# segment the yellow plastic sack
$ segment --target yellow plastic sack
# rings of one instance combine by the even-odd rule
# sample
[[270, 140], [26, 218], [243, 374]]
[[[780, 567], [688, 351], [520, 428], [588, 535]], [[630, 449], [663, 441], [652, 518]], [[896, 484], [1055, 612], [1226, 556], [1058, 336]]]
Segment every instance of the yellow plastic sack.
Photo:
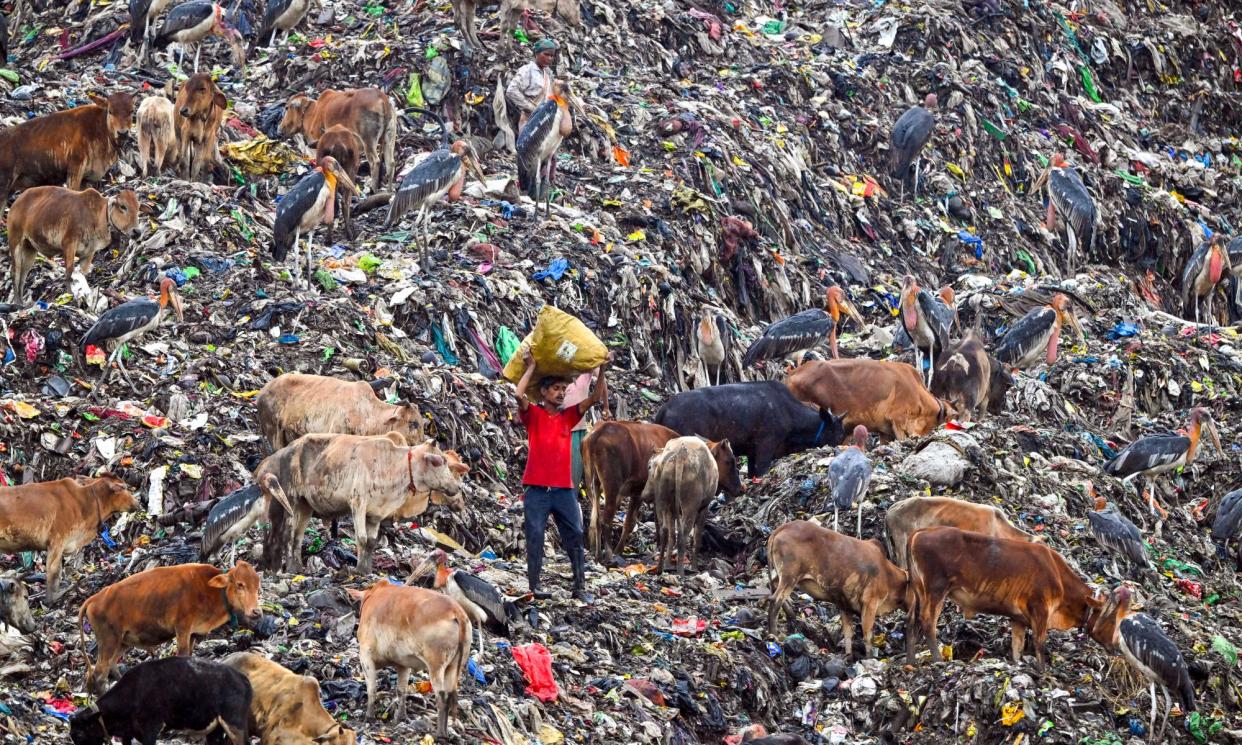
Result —
[[545, 305], [541, 310], [534, 329], [522, 342], [518, 350], [506, 364], [503, 371], [504, 377], [516, 384], [525, 372], [524, 353], [527, 348], [531, 350], [539, 375], [571, 376], [575, 374], [589, 371], [603, 364], [607, 359], [608, 349], [578, 318], [551, 305]]

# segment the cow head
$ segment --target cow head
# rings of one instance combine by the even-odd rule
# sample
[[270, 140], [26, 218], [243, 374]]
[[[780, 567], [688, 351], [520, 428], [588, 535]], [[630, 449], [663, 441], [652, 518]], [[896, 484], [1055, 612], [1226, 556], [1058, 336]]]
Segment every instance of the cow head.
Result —
[[[449, 495], [436, 491], [432, 491], [428, 497], [433, 504], [447, 506], [452, 510], [460, 512], [466, 509], [465, 499], [462, 492], [455, 495]], [[463, 480], [469, 470], [469, 466], [463, 463], [455, 450], [448, 450], [444, 453], [449, 469], [459, 480]]]
[[29, 605], [27, 597], [27, 588], [20, 580], [13, 578], [0, 578], [0, 619], [26, 633], [32, 633], [38, 629]]
[[819, 411], [821, 422], [821, 432], [816, 439], [816, 446], [835, 446], [840, 444], [845, 435], [844, 424], [844, 416], [837, 416], [829, 410], [821, 407]]
[[328, 730], [313, 738], [313, 742], [317, 745], [356, 745], [356, 734], [336, 721]]
[[303, 94], [298, 94], [289, 98], [286, 104], [285, 111], [277, 130], [279, 137], [290, 137], [299, 133], [304, 133], [305, 121], [308, 111], [315, 101], [308, 96]]
[[412, 403], [407, 403], [396, 408], [389, 416], [386, 422], [388, 431], [401, 433], [410, 444], [416, 444], [423, 439], [423, 419], [419, 407]]
[[135, 194], [132, 190], [124, 190], [108, 199], [107, 213], [108, 221], [112, 228], [125, 235], [132, 236], [136, 235], [138, 228], [139, 205]]
[[741, 493], [742, 487], [738, 470], [737, 460], [727, 438], [717, 442], [708, 441], [708, 447], [716, 463], [718, 471], [718, 487], [730, 497], [734, 497]]
[[1012, 375], [1000, 361], [989, 355], [990, 371], [991, 369], [987, 406], [987, 412], [995, 414], [1003, 412], [1007, 393], [1014, 386], [1014, 379]]
[[252, 627], [262, 620], [263, 614], [259, 604], [260, 577], [251, 565], [245, 561], [238, 561], [236, 566], [228, 571], [211, 578], [208, 582], [209, 587], [222, 590], [227, 610], [241, 622]]
[[69, 718], [70, 736], [73, 745], [102, 745], [106, 742], [110, 742], [111, 738], [107, 733], [102, 720], [102, 714], [96, 706], [91, 706], [74, 712]]
[[448, 459], [432, 440], [428, 440], [423, 444], [413, 448], [410, 457], [410, 477], [415, 491], [423, 491], [438, 492], [447, 497], [457, 496], [462, 491], [462, 471], [451, 468]]
[[100, 514], [105, 518], [115, 512], [126, 512], [138, 509], [140, 505], [138, 500], [129, 489], [127, 483], [119, 477], [109, 472], [102, 472], [92, 483], [103, 489], [103, 493], [97, 492], [97, 498], [100, 503]]
[[217, 87], [209, 74], [199, 73], [190, 77], [183, 85], [177, 99], [177, 113], [182, 117], [193, 120], [206, 121], [213, 113], [217, 115], [227, 107], [227, 99]]
[[1118, 647], [1119, 622], [1129, 614], [1134, 595], [1128, 586], [1121, 584], [1105, 599], [1091, 597], [1088, 602], [1087, 614], [1081, 625], [1086, 628], [1090, 636], [1107, 649], [1114, 650]]
[[105, 98], [96, 94], [87, 94], [93, 103], [106, 111], [107, 129], [114, 139], [129, 132], [135, 110], [133, 94], [122, 92], [117, 92]]

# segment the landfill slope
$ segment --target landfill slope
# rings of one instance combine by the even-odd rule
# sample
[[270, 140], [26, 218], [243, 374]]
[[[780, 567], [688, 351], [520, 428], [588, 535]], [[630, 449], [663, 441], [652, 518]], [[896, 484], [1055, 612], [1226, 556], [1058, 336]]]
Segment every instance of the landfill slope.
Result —
[[[920, 3], [582, 2], [577, 24], [539, 10], [522, 18], [521, 38], [552, 35], [561, 43], [560, 74], [573, 84], [575, 131], [562, 148], [549, 218], [516, 195], [514, 156], [494, 143], [493, 92], [530, 58], [526, 42], [501, 40], [496, 8], [478, 10], [486, 52], [467, 58], [447, 4], [323, 1], [280, 53], [259, 50], [238, 73], [220, 42], [203, 44], [232, 110], [220, 132], [228, 170], [212, 185], [137, 175], [132, 144], [105, 183], [135, 189], [144, 214], [138, 239], [96, 256], [88, 293], [68, 302], [59, 263], [40, 262], [27, 284], [37, 305], [0, 314], [8, 346], [0, 373], [0, 472], [13, 484], [112, 469], [128, 481], [146, 509], [112, 521], [107, 536], [67, 563], [68, 592], [54, 609], [34, 601], [42, 634], [1, 645], [0, 730], [5, 742], [68, 742], [65, 714], [86, 704], [75, 611], [90, 594], [140, 569], [196, 560], [202, 522], [212, 502], [244, 484], [268, 449], [257, 430], [252, 396], [274, 375], [289, 370], [359, 379], [383, 372], [398, 379], [395, 396], [421, 406], [429, 433], [471, 465], [466, 514], [441, 509], [382, 528], [374, 574], [400, 580], [441, 539], [461, 544], [453, 560], [517, 596], [526, 590], [518, 497], [526, 450], [510, 384], [497, 377], [500, 328], [523, 338], [546, 302], [580, 317], [617, 354], [609, 381], [618, 418], [648, 419], [672, 393], [704, 383], [693, 330], [704, 306], [726, 317], [731, 329], [725, 379], [739, 380], [742, 354], [766, 323], [823, 303], [827, 285], [842, 284], [868, 322], [843, 328], [841, 355], [889, 358], [901, 276], [957, 289], [961, 324], [994, 335], [1016, 317], [1010, 291], [1057, 283], [1080, 295], [1085, 341], [1067, 339], [1052, 369], [1020, 374], [1003, 411], [973, 428], [961, 484], [935, 488], [901, 470], [910, 452], [937, 444], [916, 438], [873, 448], [876, 475], [863, 508], [863, 536], [883, 539], [883, 511], [897, 499], [933, 492], [996, 505], [1063, 555], [1104, 592], [1121, 580], [1087, 529], [1088, 483], [1142, 527], [1156, 572], [1119, 571], [1191, 662], [1201, 717], [1171, 717], [1166, 742], [1239, 742], [1239, 593], [1233, 560], [1207, 537], [1220, 497], [1241, 485], [1238, 439], [1242, 363], [1236, 326], [1196, 332], [1179, 323], [1183, 265], [1208, 231], [1232, 234], [1239, 218], [1242, 31], [1226, 3], [1092, 3], [1089, 8], [1002, 0]], [[510, 641], [548, 646], [561, 698], [537, 703], [507, 648], [489, 645], [452, 724], [464, 742], [720, 742], [753, 721], [818, 742], [1138, 743], [1148, 722], [1149, 692], [1121, 660], [1079, 632], [1052, 632], [1047, 670], [1009, 662], [1008, 623], [991, 615], [965, 620], [950, 603], [939, 632], [952, 660], [904, 666], [904, 614], [880, 620], [877, 660], [843, 660], [836, 609], [801, 599], [777, 638], [766, 636], [765, 536], [787, 519], [831, 513], [824, 479], [831, 448], [786, 457], [740, 497], [714, 505], [704, 567], [682, 583], [641, 573], [655, 559], [648, 516], [622, 565], [588, 573], [593, 604], [570, 601], [563, 553], [548, 548], [554, 597]], [[386, 87], [400, 107], [430, 104], [472, 138], [490, 185], [468, 184], [466, 201], [436, 207], [422, 266], [409, 218], [389, 230], [383, 207], [357, 213], [358, 239], [317, 237], [315, 291], [299, 290], [270, 253], [275, 202], [311, 168], [297, 142], [268, 142], [282, 102], [293, 92], [372, 85]], [[277, 625], [269, 637], [219, 630], [196, 648], [206, 658], [250, 647], [321, 681], [325, 705], [369, 742], [430, 742], [433, 697], [411, 693], [409, 722], [391, 723], [393, 675], [381, 678], [380, 720], [367, 722], [355, 635], [356, 607], [345, 592], [373, 579], [353, 576], [349, 525], [337, 541], [315, 520], [305, 575], [264, 573], [262, 603]], [[12, 81], [0, 80], [3, 124], [83, 103], [89, 91], [159, 91], [169, 77], [166, 54], [139, 70], [119, 41], [74, 54], [128, 20], [123, 6], [30, 6], [9, 28]], [[1159, 525], [1136, 493], [1098, 470], [1109, 453], [1137, 436], [1182, 427], [1192, 406], [1206, 406], [1219, 422], [1225, 453], [1206, 451], [1163, 489], [1170, 516]], [[164, 325], [130, 346], [128, 382], [81, 359], [74, 347], [101, 309], [156, 289], [162, 276], [174, 276], [185, 303], [185, 323]], [[1055, 151], [1064, 153], [1082, 174], [1101, 211], [1094, 246], [1075, 272], [1066, 267], [1063, 217], [1052, 233], [1034, 183]], [[888, 134], [896, 118], [932, 91], [940, 97], [917, 198], [888, 177]], [[414, 113], [402, 114], [398, 164], [439, 145], [439, 129]], [[41, 593], [42, 555], [2, 557]], [[253, 528], [236, 555], [257, 559], [262, 530]]]

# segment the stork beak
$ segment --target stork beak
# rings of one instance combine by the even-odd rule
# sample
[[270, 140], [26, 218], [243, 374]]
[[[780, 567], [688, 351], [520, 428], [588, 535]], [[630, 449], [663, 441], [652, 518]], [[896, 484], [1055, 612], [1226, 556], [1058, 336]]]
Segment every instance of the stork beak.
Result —
[[417, 565], [413, 569], [407, 579], [407, 584], [411, 584], [417, 580], [434, 572], [438, 564], [435, 552], [431, 552]]
[[1225, 455], [1222, 448], [1217, 428], [1213, 418], [1207, 418], [1205, 428], [1210, 438], [1217, 453], [1222, 456]]
[[1071, 310], [1066, 310], [1065, 315], [1066, 319], [1070, 327], [1073, 328], [1078, 340], [1081, 342], [1085, 342], [1085, 336], [1081, 325], [1075, 313]]
[[467, 166], [475, 175], [480, 182], [485, 185], [486, 181], [484, 173], [472, 148], [470, 153], [466, 154], [463, 158]]
[[339, 183], [347, 188], [351, 194], [358, 194], [357, 188], [348, 175], [338, 164], [334, 163], [331, 169], [334, 175], [337, 179]]
[[855, 306], [849, 300], [845, 300], [842, 304], [843, 309], [846, 311], [847, 315], [857, 323], [860, 329], [865, 328], [865, 323], [861, 315]]
[[1051, 161], [1050, 163], [1041, 174], [1032, 186], [1032, 192], [1038, 193], [1044, 186], [1049, 179], [1052, 168]]
[[179, 324], [184, 322], [183, 308], [179, 294], [175, 291], [170, 291], [169, 298]]

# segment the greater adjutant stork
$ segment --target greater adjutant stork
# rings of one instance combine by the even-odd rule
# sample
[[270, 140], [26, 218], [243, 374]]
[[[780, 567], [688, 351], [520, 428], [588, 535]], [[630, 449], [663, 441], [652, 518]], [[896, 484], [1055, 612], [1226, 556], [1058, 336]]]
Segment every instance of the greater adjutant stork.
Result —
[[832, 493], [834, 508], [834, 530], [838, 529], [839, 511], [849, 509], [857, 504], [858, 510], [856, 537], [861, 538], [861, 503], [867, 492], [872, 475], [872, 465], [865, 453], [868, 434], [866, 427], [860, 424], [855, 427], [853, 434], [853, 442], [834, 458], [829, 466], [828, 483]]
[[898, 118], [893, 127], [890, 138], [889, 169], [892, 176], [900, 180], [903, 190], [913, 168], [913, 194], [917, 197], [920, 167], [918, 163], [920, 153], [930, 139], [933, 132], [935, 121], [932, 111], [937, 107], [937, 97], [935, 93], [928, 93], [925, 99], [924, 105], [911, 107]]
[[[1152, 701], [1152, 709], [1148, 736], [1158, 742], [1162, 740], [1172, 706], [1170, 690], [1174, 691], [1184, 715], [1196, 710], [1195, 691], [1190, 678], [1188, 664], [1177, 646], [1163, 631], [1155, 619], [1146, 613], [1134, 613], [1123, 618], [1118, 624], [1115, 641], [1128, 663], [1149, 681]], [[1158, 708], [1156, 694], [1157, 684], [1163, 692], [1166, 706], [1159, 730], [1155, 732], [1155, 722]], [[1129, 594], [1129, 589], [1123, 587], [1118, 592]]]
[[[292, 247], [296, 256], [298, 243], [301, 236], [306, 235], [306, 252], [307, 284], [309, 288], [313, 273], [313, 232], [320, 224], [330, 224], [334, 218], [335, 196], [338, 186], [346, 188], [348, 196], [356, 193], [356, 188], [348, 175], [335, 159], [330, 156], [326, 156], [319, 161], [319, 165], [305, 176], [281, 198], [276, 207], [276, 218], [273, 231], [272, 255], [278, 261], [283, 261]], [[297, 276], [297, 263], [295, 259], [292, 275]]]
[[170, 306], [175, 313], [179, 323], [184, 320], [180, 298], [175, 288], [175, 283], [169, 276], [161, 280], [159, 300], [152, 300], [144, 297], [130, 300], [104, 312], [80, 340], [80, 349], [84, 352], [89, 345], [100, 347], [111, 342], [115, 347], [108, 359], [108, 365], [115, 361], [124, 375], [125, 370], [121, 353], [125, 343], [157, 327], [165, 317]]
[[198, 72], [198, 66], [201, 49], [200, 43], [209, 36], [215, 35], [223, 37], [232, 49], [238, 66], [244, 64], [245, 55], [241, 45], [241, 36], [237, 30], [229, 26], [225, 19], [225, 11], [222, 6], [203, 0], [192, 0], [173, 7], [165, 20], [155, 40], [156, 46], [165, 47], [171, 42], [177, 42], [180, 47], [178, 66], [183, 64], [185, 44], [195, 44], [194, 72]]
[[[1242, 538], [1242, 487], [1225, 495], [1219, 506], [1213, 524], [1211, 535], [1212, 539], [1224, 549], [1229, 541]], [[1242, 545], [1235, 561], [1237, 567], [1242, 567]]]
[[1193, 306], [1193, 318], [1197, 324], [1200, 318], [1199, 311], [1201, 302], [1206, 298], [1206, 312], [1209, 324], [1215, 323], [1212, 308], [1216, 286], [1230, 273], [1231, 263], [1225, 239], [1220, 233], [1216, 233], [1208, 240], [1199, 245], [1184, 266], [1181, 279], [1184, 304], [1183, 313], [1188, 313]]
[[[1191, 413], [1187, 434], [1166, 434], [1148, 435], [1132, 442], [1104, 465], [1105, 472], [1128, 483], [1140, 476], [1151, 479], [1153, 484], [1160, 474], [1188, 465], [1195, 459], [1200, 442], [1202, 433], [1206, 430], [1218, 453], [1223, 453], [1215, 423], [1207, 409], [1198, 406]], [[1154, 512], [1158, 506], [1154, 493], [1145, 497]], [[1159, 508], [1163, 515], [1163, 508]]]
[[726, 356], [724, 341], [724, 334], [727, 327], [727, 322], [713, 310], [705, 307], [701, 312], [699, 320], [696, 326], [696, 348], [708, 379], [708, 383], [712, 384], [711, 373], [715, 369], [715, 385], [719, 385]]
[[763, 334], [749, 346], [743, 357], [743, 365], [748, 367], [762, 360], [780, 357], [793, 357], [814, 347], [826, 339], [830, 342], [832, 358], [838, 358], [837, 331], [843, 313], [854, 319], [860, 325], [864, 324], [861, 315], [846, 298], [843, 290], [838, 285], [828, 288], [826, 297], [828, 310], [810, 309], [770, 324]]
[[284, 31], [283, 43], [287, 43], [289, 33], [306, 15], [310, 6], [310, 0], [267, 0], [261, 28], [255, 36], [251, 49], [253, 50], [257, 44], [270, 35], [267, 45], [273, 45], [278, 31]]
[[508, 625], [521, 617], [514, 603], [503, 596], [495, 586], [483, 579], [467, 572], [451, 569], [448, 565], [448, 557], [442, 549], [436, 549], [418, 566], [414, 569], [409, 578], [410, 582], [427, 574], [434, 568], [435, 574], [434, 586], [459, 603], [474, 623], [479, 632], [479, 655], [483, 650], [483, 627], [487, 626], [491, 632], [507, 637], [509, 633]]
[[[1150, 564], [1145, 553], [1142, 536], [1138, 528], [1113, 505], [1109, 505], [1102, 496], [1095, 494], [1095, 510], [1088, 512], [1089, 529], [1093, 537], [1108, 550], [1113, 558], [1113, 571], [1117, 575], [1116, 558], [1119, 554], [1128, 559], [1135, 565], [1149, 568]], [[1094, 486], [1091, 491], [1094, 495]]]
[[458, 140], [429, 154], [404, 175], [390, 204], [385, 227], [392, 227], [410, 210], [418, 210], [415, 227], [422, 221], [424, 232], [422, 248], [424, 252], [429, 242], [430, 209], [444, 198], [451, 202], [460, 200], [469, 168], [481, 182], [485, 178], [471, 146], [464, 140]]
[[545, 215], [550, 211], [550, 184], [555, 173], [555, 157], [562, 140], [572, 132], [573, 125], [568, 103], [569, 88], [566, 82], [556, 81], [547, 100], [534, 109], [518, 136], [516, 143], [519, 189], [537, 203], [546, 196]]
[[234, 491], [218, 501], [211, 509], [204, 525], [199, 555], [200, 560], [207, 560], [221, 547], [231, 544], [233, 548], [232, 564], [236, 564], [236, 541], [241, 538], [252, 525], [259, 520], [267, 509], [260, 488], [253, 484]]
[[1068, 323], [1081, 338], [1082, 332], [1075, 315], [1070, 307], [1069, 297], [1058, 292], [1052, 298], [1049, 304], [1041, 308], [1032, 309], [1012, 325], [996, 346], [995, 355], [998, 360], [1019, 369], [1025, 369], [1046, 361], [1050, 366], [1056, 360], [1060, 334], [1064, 323]]
[[129, 5], [130, 27], [130, 42], [139, 48], [138, 60], [145, 59], [149, 42], [155, 34], [154, 19], [170, 5], [173, 0], [130, 0]]
[[1053, 153], [1048, 166], [1031, 189], [1037, 192], [1048, 184], [1047, 230], [1055, 231], [1056, 212], [1060, 213], [1066, 220], [1067, 266], [1072, 271], [1076, 269], [1078, 244], [1082, 243], [1088, 252], [1093, 248], [1098, 218], [1098, 208], [1077, 171], [1068, 164], [1061, 153]]
[[[934, 375], [936, 353], [947, 349], [950, 341], [949, 337], [956, 318], [951, 287], [942, 288], [938, 298], [919, 286], [912, 275], [905, 275], [900, 300], [901, 330], [915, 351], [916, 369], [923, 375], [923, 350], [927, 349], [929, 359], [928, 372], [923, 376], [929, 388]], [[895, 343], [900, 344], [900, 333], [893, 338]]]

